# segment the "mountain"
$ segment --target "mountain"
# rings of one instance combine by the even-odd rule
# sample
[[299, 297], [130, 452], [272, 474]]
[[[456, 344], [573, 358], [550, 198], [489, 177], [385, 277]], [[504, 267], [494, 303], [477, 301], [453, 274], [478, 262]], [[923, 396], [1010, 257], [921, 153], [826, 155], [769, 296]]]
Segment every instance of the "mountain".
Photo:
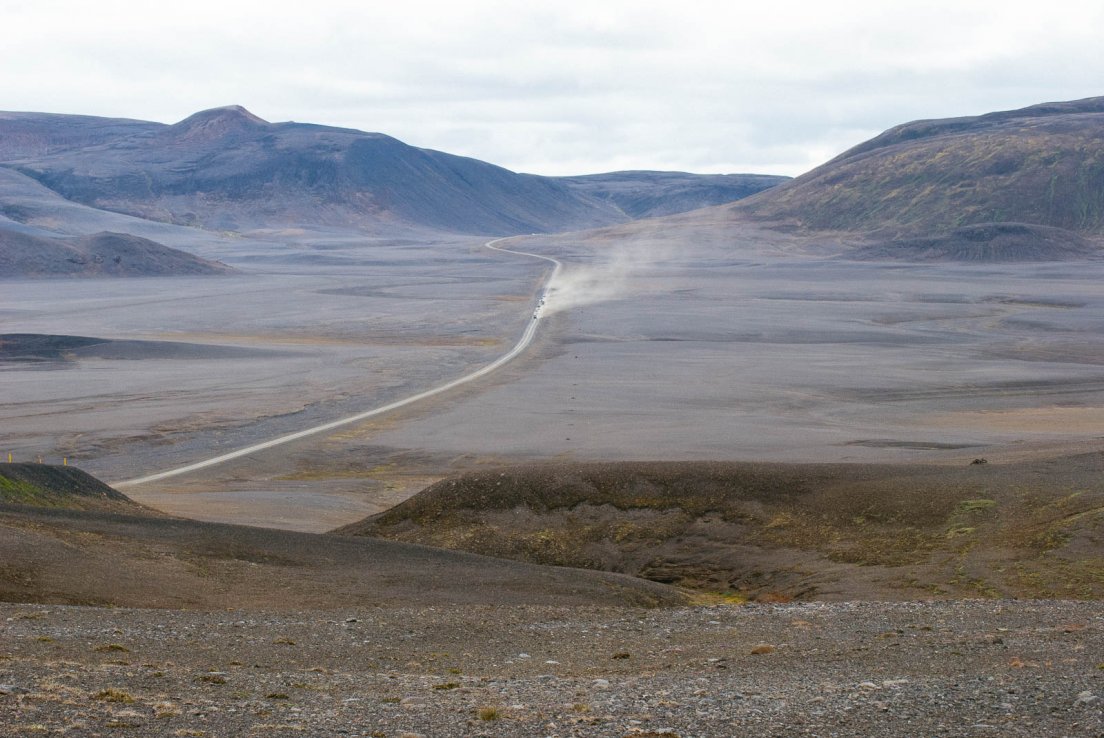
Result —
[[199, 112], [173, 125], [128, 120], [22, 113], [0, 114], [0, 166], [25, 176], [74, 203], [154, 221], [226, 231], [305, 225], [348, 227], [370, 232], [414, 228], [454, 233], [500, 235], [582, 229], [625, 222], [634, 217], [730, 200], [774, 183], [773, 178], [695, 179], [693, 175], [637, 173], [563, 179], [521, 174], [477, 160], [411, 146], [383, 134], [299, 123], [269, 123], [237, 105]]
[[117, 276], [209, 275], [230, 273], [236, 271], [221, 263], [207, 260], [138, 236], [124, 233], [103, 232], [77, 237], [45, 237], [6, 227], [0, 221], [0, 277]]
[[[994, 239], [1016, 236], [1013, 250], [1035, 255], [1062, 234], [1048, 228], [1090, 237], [1104, 236], [1104, 97], [1069, 102], [1049, 103], [973, 117], [918, 121], [897, 126], [785, 184], [726, 207], [731, 218], [811, 233], [833, 231], [864, 235], [882, 243], [934, 237], [947, 241], [935, 250], [952, 254], [961, 249], [977, 255], [977, 243], [992, 244]], [[970, 226], [1005, 225], [970, 231]], [[1069, 237], [1074, 246], [1083, 242]]]
[[609, 173], [559, 178], [576, 191], [605, 202], [609, 202], [632, 219], [657, 217], [689, 211], [739, 200], [788, 181], [790, 177], [750, 174], [700, 175], [679, 172], [646, 171], [625, 171]]
[[583, 227], [624, 220], [613, 208], [592, 202], [547, 179], [516, 174], [483, 162], [415, 148], [385, 135], [295, 123], [271, 124], [236, 106], [203, 111], [173, 125], [106, 123], [95, 129], [81, 121], [100, 140], [82, 147], [52, 134], [57, 121], [48, 119], [55, 147], [17, 153], [1, 163], [31, 177], [71, 201], [142, 218], [218, 230], [235, 230], [314, 223], [372, 229], [396, 224], [456, 232], [508, 233]]

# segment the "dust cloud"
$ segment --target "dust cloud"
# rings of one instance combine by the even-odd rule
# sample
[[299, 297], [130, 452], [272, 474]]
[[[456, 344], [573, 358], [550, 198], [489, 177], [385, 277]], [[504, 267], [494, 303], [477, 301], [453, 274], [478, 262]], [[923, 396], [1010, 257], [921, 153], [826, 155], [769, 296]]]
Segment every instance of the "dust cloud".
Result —
[[653, 246], [633, 245], [623, 245], [600, 254], [595, 262], [584, 264], [566, 263], [552, 282], [547, 292], [547, 303], [544, 308], [546, 314], [552, 313], [593, 304], [621, 299], [629, 295], [631, 278], [662, 260], [666, 251]]

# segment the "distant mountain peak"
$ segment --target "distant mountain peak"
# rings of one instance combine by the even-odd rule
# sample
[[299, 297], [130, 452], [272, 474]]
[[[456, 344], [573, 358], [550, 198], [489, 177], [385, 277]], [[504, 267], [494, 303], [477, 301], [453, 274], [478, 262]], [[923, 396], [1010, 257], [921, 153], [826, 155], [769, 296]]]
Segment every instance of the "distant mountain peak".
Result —
[[214, 140], [228, 135], [270, 127], [270, 123], [253, 114], [239, 104], [200, 111], [168, 128], [176, 137], [187, 140]]

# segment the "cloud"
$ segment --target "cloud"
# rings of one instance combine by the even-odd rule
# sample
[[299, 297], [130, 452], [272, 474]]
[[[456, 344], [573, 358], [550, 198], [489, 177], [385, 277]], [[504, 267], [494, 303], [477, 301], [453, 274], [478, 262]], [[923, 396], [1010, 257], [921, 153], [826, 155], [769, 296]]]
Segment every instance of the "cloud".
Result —
[[522, 171], [563, 174], [634, 168], [799, 173], [891, 125], [917, 118], [975, 114], [1037, 102], [1099, 95], [1104, 63], [1095, 32], [1104, 25], [1104, 7], [1097, 2], [1052, 0], [1045, 10], [1025, 2], [839, 2], [814, 5], [783, 0], [761, 4], [695, 0], [680, 2], [607, 0], [586, 5], [536, 0], [523, 4], [501, 0], [376, 2], [323, 0], [284, 11], [260, 0], [198, 0], [185, 4], [150, 4], [133, 0], [0, 2], [0, 15], [11, 30], [0, 49], [0, 97], [5, 108], [132, 117], [172, 122], [202, 108], [239, 102], [269, 120], [299, 120], [381, 131], [416, 145], [472, 156]]

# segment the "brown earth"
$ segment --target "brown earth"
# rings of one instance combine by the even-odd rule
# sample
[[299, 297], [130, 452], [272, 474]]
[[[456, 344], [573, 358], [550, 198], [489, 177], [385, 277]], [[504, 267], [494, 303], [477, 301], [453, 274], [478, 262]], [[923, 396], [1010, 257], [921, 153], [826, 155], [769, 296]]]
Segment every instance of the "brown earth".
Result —
[[827, 464], [815, 465], [686, 462], [557, 464], [513, 467], [468, 474], [439, 482], [390, 510], [337, 531], [463, 550], [532, 562], [614, 571], [728, 597], [774, 601], [794, 599], [867, 599], [890, 600], [960, 597], [1053, 597], [1098, 598], [1104, 595], [1104, 456], [1097, 453], [1005, 464], [976, 463], [961, 467]]
[[[394, 738], [422, 736], [634, 736], [829, 735], [881, 738], [902, 735], [1099, 735], [1104, 726], [1100, 602], [979, 600], [639, 607], [686, 604], [670, 587], [612, 574], [538, 566], [385, 541], [199, 523], [171, 518], [24, 505], [0, 505], [0, 599], [48, 604], [0, 604], [0, 736], [72, 735], [225, 736], [353, 735]], [[515, 492], [533, 511], [578, 510], [588, 500], [624, 523], [656, 513], [748, 521], [785, 509], [793, 517], [762, 529], [801, 532], [810, 519], [837, 526], [862, 501], [872, 529], [886, 533], [906, 515], [916, 516], [915, 528], [931, 527], [956, 499], [953, 515], [992, 534], [1027, 509], [1037, 514], [1020, 521], [1026, 531], [1051, 514], [1049, 530], [1075, 531], [1099, 551], [1090, 521], [1100, 517], [1091, 477], [1100, 472], [1096, 454], [1032, 465], [980, 464], [962, 469], [849, 467], [730, 464], [604, 464], [503, 470], [438, 484], [440, 498], [476, 499], [488, 511], [507, 509]], [[62, 493], [68, 487], [57, 467], [30, 465], [30, 484]], [[901, 489], [908, 478], [923, 484], [923, 496], [885, 498], [877, 490]], [[1071, 484], [1065, 499], [1037, 491]], [[424, 498], [414, 498], [430, 521], [436, 514]], [[1022, 480], [1013, 494], [1000, 489], [1010, 479]], [[72, 607], [80, 602], [124, 607]], [[973, 535], [956, 527], [952, 539]], [[780, 549], [761, 543], [764, 556]]]
[[544, 567], [407, 544], [208, 523], [169, 517], [143, 507], [75, 468], [35, 464], [0, 465], [0, 601], [188, 609], [261, 608], [275, 609], [328, 608], [365, 605], [520, 604], [589, 604], [650, 606], [682, 603], [687, 598], [672, 588], [619, 575]]

